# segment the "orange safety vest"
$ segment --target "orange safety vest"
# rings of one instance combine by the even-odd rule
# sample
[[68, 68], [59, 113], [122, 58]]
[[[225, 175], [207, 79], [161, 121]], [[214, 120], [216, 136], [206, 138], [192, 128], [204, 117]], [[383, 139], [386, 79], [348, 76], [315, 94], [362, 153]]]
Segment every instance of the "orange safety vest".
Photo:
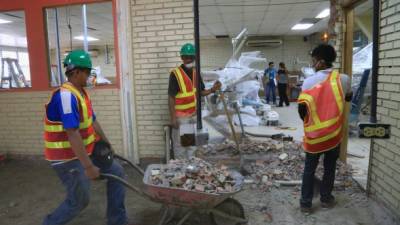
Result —
[[194, 69], [192, 74], [193, 82], [181, 67], [176, 67], [173, 71], [180, 89], [175, 98], [175, 112], [177, 117], [189, 117], [196, 113], [196, 74]]
[[[45, 156], [46, 160], [51, 161], [65, 161], [75, 159], [76, 157], [72, 149], [66, 132], [61, 121], [49, 121], [47, 114], [47, 108], [49, 103], [45, 104], [46, 111], [44, 132], [45, 148]], [[68, 83], [64, 83], [61, 87], [53, 92], [50, 101], [55, 93], [58, 91], [69, 91], [77, 98], [80, 116], [79, 130], [88, 155], [91, 155], [94, 147], [95, 142], [97, 139], [93, 126], [92, 108], [90, 99], [88, 93], [83, 89], [83, 97], [81, 94], [75, 87]]]
[[307, 115], [304, 121], [304, 129], [303, 146], [305, 151], [311, 153], [318, 153], [327, 151], [337, 146], [341, 142], [343, 134], [342, 129], [343, 121], [344, 96], [340, 80], [340, 75], [337, 70], [333, 70], [327, 78], [327, 79], [308, 90], [303, 91], [298, 98], [298, 103], [304, 103], [307, 107]]

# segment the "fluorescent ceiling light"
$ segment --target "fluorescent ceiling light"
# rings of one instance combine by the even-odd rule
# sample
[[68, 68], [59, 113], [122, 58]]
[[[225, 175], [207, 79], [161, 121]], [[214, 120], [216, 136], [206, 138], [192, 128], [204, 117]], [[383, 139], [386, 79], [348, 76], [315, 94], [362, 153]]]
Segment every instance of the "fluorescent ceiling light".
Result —
[[317, 18], [321, 19], [329, 16], [330, 14], [330, 9], [326, 9], [324, 10], [317, 15], [316, 18]]
[[[87, 40], [90, 41], [98, 41], [99, 39], [93, 37], [87, 36]], [[84, 37], [82, 36], [75, 36], [74, 39], [83, 41], [84, 39]]]
[[0, 24], [12, 23], [12, 21], [1, 19], [0, 20]]
[[307, 23], [302, 24], [300, 23], [295, 25], [290, 29], [295, 30], [304, 30], [308, 29], [314, 25], [315, 24]]

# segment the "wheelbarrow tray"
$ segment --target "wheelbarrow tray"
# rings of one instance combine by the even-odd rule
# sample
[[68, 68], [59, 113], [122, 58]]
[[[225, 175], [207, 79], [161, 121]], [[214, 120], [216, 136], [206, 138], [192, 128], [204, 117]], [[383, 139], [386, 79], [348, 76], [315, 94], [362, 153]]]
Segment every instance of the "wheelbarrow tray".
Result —
[[144, 175], [143, 182], [145, 187], [143, 191], [154, 201], [160, 203], [169, 205], [173, 205], [181, 207], [188, 207], [194, 209], [208, 209], [213, 208], [226, 199], [241, 191], [241, 186], [243, 177], [237, 172], [233, 172], [237, 178], [239, 184], [235, 186], [235, 191], [231, 192], [217, 193], [208, 193], [182, 189], [180, 188], [160, 186], [151, 184], [151, 170], [161, 170], [166, 166], [162, 164], [152, 164], [147, 167]]

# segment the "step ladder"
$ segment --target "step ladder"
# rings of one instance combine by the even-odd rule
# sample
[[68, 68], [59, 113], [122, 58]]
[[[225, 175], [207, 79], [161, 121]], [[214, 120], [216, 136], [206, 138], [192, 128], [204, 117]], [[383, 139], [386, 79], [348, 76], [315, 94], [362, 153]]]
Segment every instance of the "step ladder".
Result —
[[[10, 58], [2, 58], [2, 69], [0, 79], [0, 88], [7, 88], [3, 86], [7, 84], [8, 84], [10, 89], [13, 88], [13, 84], [17, 88], [29, 87], [30, 86], [28, 82], [26, 80], [22, 70], [19, 64], [19, 63], [18, 59]], [[6, 76], [5, 71], [5, 63], [7, 63], [8, 69], [8, 73]]]

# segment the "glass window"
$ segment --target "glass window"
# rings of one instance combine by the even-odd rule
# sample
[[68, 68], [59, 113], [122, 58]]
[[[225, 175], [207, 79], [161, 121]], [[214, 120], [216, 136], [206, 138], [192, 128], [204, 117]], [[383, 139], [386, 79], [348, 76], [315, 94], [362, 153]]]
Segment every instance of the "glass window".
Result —
[[23, 88], [31, 87], [31, 79], [29, 67], [29, 56], [27, 48], [26, 28], [25, 21], [25, 13], [22, 11], [9, 11], [0, 13], [0, 89]]
[[[46, 9], [49, 52], [51, 79], [51, 86], [58, 86], [67, 79], [64, 74], [63, 61], [69, 51], [76, 49], [84, 49], [84, 20], [83, 5], [70, 5], [61, 7]], [[114, 83], [116, 79], [116, 70], [114, 44], [114, 33], [112, 9], [112, 1], [100, 3], [86, 4], [87, 37], [88, 43], [88, 51], [92, 58], [92, 63], [93, 67], [92, 74], [97, 77], [95, 78], [96, 85], [105, 85]]]

